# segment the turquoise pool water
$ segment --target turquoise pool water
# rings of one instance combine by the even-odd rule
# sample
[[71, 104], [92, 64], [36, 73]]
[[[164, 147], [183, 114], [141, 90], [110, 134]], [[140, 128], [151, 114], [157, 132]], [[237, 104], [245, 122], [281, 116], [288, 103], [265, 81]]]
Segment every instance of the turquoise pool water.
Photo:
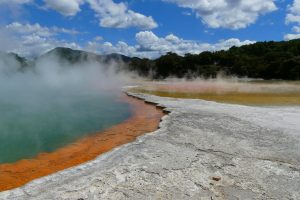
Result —
[[[121, 122], [128, 118], [130, 115], [129, 105], [119, 101], [118, 93], [98, 93], [94, 91], [83, 91], [75, 89], [73, 90], [40, 90], [27, 92], [23, 91], [12, 90], [4, 95], [0, 93], [0, 163], [9, 163], [24, 159], [31, 158], [42, 152], [50, 152], [55, 150], [60, 147], [73, 142], [77, 139], [92, 133], [105, 129]], [[19, 91], [20, 95], [16, 95]]]

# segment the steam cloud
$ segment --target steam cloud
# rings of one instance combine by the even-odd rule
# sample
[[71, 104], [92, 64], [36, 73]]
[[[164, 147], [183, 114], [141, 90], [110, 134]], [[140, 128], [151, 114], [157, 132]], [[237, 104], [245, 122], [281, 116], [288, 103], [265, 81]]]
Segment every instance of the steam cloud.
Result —
[[1, 55], [0, 58], [0, 84], [1, 98], [13, 93], [17, 99], [20, 95], [33, 96], [37, 95], [42, 91], [46, 92], [55, 91], [67, 92], [69, 90], [101, 92], [106, 91], [112, 92], [117, 90], [129, 80], [129, 75], [124, 73], [117, 73], [117, 68], [121, 63], [117, 62], [117, 61], [106, 64], [99, 64], [99, 62], [89, 61], [78, 64], [71, 64], [61, 61], [55, 56], [48, 56], [37, 61], [34, 67], [28, 69], [23, 72], [20, 72], [21, 65], [13, 58]]
[[155, 82], [151, 84], [144, 85], [143, 88], [147, 90], [154, 91], [177, 92], [207, 94], [217, 94], [240, 93], [245, 93], [268, 94], [277, 94], [296, 93], [300, 93], [299, 82], [295, 82], [277, 81], [274, 82], [270, 81], [269, 82], [261, 80], [244, 78], [230, 77], [226, 77], [221, 74], [216, 78], [212, 79], [196, 78], [192, 80], [188, 79], [169, 78], [161, 82]]
[[[47, 106], [53, 102], [61, 104], [68, 104], [68, 99], [79, 97], [83, 95], [95, 95], [99, 94], [112, 95], [119, 95], [120, 88], [130, 80], [130, 76], [123, 72], [119, 74], [116, 70], [121, 63], [116, 61], [105, 64], [99, 64], [99, 62], [89, 61], [78, 64], [70, 64], [59, 60], [56, 56], [52, 56], [40, 59], [36, 62], [35, 66], [20, 73], [21, 66], [14, 58], [0, 55], [0, 103], [4, 104], [15, 105], [16, 108], [27, 109], [38, 109]], [[63, 100], [59, 96], [64, 96]]]
[[101, 130], [119, 122], [129, 116], [128, 110], [128, 106], [121, 102], [119, 102], [120, 88], [130, 80], [130, 76], [123, 72], [118, 74], [118, 67], [123, 64], [116, 61], [105, 64], [101, 64], [92, 60], [75, 64], [70, 64], [61, 60], [55, 56], [47, 56], [37, 60], [34, 66], [23, 69], [19, 62], [12, 56], [0, 55], [0, 140], [2, 143], [0, 146], [0, 163], [13, 162], [25, 158], [29, 158], [36, 155], [41, 152], [46, 152], [51, 151], [77, 139], [85, 134]]

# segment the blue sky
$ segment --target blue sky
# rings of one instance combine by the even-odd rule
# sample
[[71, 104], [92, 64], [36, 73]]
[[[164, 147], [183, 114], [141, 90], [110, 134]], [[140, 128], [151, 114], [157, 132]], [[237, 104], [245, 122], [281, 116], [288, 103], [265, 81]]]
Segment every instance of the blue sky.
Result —
[[186, 0], [60, 0], [0, 0], [0, 41], [1, 45], [0, 50], [5, 51], [12, 51], [28, 57], [35, 57], [57, 46], [63, 46], [91, 51], [101, 54], [119, 53], [131, 56], [148, 57], [153, 58], [170, 51], [180, 54], [191, 53], [199, 53], [203, 51], [214, 51], [222, 49], [227, 49], [233, 45], [238, 46], [252, 43], [256, 41], [285, 40], [300, 38], [300, 0]]

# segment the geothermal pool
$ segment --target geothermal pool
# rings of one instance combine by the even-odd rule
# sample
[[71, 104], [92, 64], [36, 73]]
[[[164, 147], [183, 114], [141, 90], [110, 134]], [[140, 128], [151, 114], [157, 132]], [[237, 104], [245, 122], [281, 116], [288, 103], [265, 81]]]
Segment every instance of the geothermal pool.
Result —
[[[119, 123], [130, 117], [129, 105], [124, 102], [119, 101], [119, 94], [115, 93], [100, 93], [73, 89], [63, 90], [58, 90], [32, 91], [28, 94], [24, 93], [16, 95], [19, 91], [12, 89], [10, 92], [0, 96], [0, 139], [1, 143], [0, 148], [0, 163], [11, 163], [23, 159], [32, 158], [40, 153], [47, 152], [51, 152], [57, 149], [75, 141], [80, 138], [100, 131]], [[32, 96], [33, 93], [37, 96]]]

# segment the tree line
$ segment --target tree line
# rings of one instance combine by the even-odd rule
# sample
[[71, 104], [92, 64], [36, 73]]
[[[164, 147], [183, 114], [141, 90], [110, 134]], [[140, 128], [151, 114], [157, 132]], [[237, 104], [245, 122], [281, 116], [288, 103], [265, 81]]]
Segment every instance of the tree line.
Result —
[[276, 42], [272, 41], [268, 42], [259, 42], [252, 44], [239, 47], [232, 47], [228, 50], [225, 50], [213, 52], [203, 52], [199, 54], [187, 54], [183, 56], [170, 52], [154, 60], [144, 58], [144, 59], [133, 57], [128, 63], [128, 70], [137, 72], [139, 75], [156, 79], [161, 79], [172, 76], [182, 78], [182, 77], [191, 78], [199, 77], [208, 78], [215, 78], [220, 73], [227, 75], [233, 75], [239, 77], [243, 77], [269, 79], [300, 80], [300, 40], [293, 40], [287, 41]]

